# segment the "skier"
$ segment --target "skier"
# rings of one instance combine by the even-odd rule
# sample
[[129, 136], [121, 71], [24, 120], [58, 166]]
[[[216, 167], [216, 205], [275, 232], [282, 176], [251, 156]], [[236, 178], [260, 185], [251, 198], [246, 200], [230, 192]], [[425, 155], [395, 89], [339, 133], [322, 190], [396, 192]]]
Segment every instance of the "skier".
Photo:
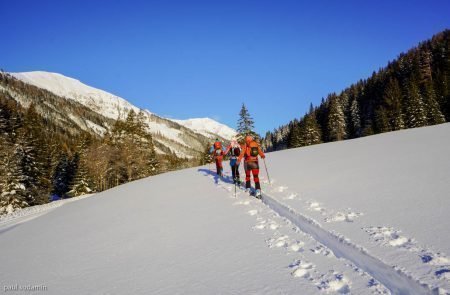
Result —
[[244, 157], [244, 168], [246, 175], [246, 190], [249, 191], [251, 187], [250, 182], [250, 177], [252, 173], [255, 184], [255, 196], [259, 198], [261, 197], [261, 188], [258, 175], [259, 173], [259, 169], [258, 154], [264, 160], [265, 156], [261, 149], [259, 145], [252, 136], [248, 135], [245, 138], [245, 144], [243, 145], [242, 152], [238, 159], [238, 165]]
[[225, 154], [225, 155], [229, 155], [227, 154], [230, 153], [230, 164], [232, 172], [233, 183], [239, 185], [241, 184], [240, 179], [239, 168], [238, 157], [240, 156], [241, 152], [241, 147], [234, 137], [226, 149]]
[[211, 155], [212, 154], [214, 161], [215, 159], [217, 174], [218, 176], [222, 176], [223, 167], [222, 164], [224, 153], [224, 149], [223, 149], [221, 141], [217, 138], [210, 150]]

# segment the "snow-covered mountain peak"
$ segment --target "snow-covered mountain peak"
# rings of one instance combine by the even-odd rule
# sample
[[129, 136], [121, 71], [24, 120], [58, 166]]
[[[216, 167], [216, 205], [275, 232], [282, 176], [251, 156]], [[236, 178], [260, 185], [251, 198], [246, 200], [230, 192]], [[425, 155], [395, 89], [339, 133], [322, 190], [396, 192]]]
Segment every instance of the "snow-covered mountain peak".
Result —
[[120, 97], [102, 90], [92, 87], [83, 83], [76, 79], [62, 75], [63, 74], [41, 71], [32, 71], [32, 72], [10, 73], [15, 77], [27, 83], [47, 90], [58, 95], [74, 100], [107, 117], [113, 119], [124, 118], [131, 108], [132, 109], [139, 112], [139, 109], [124, 99]]
[[191, 129], [195, 131], [208, 137], [215, 136], [217, 135], [221, 137], [226, 139], [230, 139], [236, 135], [236, 131], [233, 129], [210, 118], [192, 118], [194, 119], [180, 120], [172, 120], [179, 124]]

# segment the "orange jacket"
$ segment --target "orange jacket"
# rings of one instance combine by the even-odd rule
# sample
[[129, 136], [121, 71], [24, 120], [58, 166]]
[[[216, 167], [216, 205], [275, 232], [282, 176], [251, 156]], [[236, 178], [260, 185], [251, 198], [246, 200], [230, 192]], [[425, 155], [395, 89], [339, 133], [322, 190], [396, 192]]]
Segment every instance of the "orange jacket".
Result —
[[265, 154], [262, 151], [258, 143], [254, 141], [253, 141], [248, 144], [244, 144], [242, 147], [242, 152], [238, 159], [239, 163], [241, 161], [244, 156], [245, 163], [246, 162], [254, 162], [258, 161], [258, 157], [256, 156], [251, 156], [251, 152], [250, 154], [252, 148], [257, 148], [259, 156], [264, 159], [265, 158]]

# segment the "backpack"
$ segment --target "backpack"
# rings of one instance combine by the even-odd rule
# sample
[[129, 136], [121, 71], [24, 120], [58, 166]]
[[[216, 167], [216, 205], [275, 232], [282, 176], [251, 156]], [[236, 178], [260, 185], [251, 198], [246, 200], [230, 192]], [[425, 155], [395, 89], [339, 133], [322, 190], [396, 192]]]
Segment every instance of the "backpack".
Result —
[[236, 157], [239, 157], [241, 152], [241, 148], [239, 147], [234, 147], [232, 151], [232, 155]]
[[250, 155], [253, 157], [257, 157], [259, 153], [258, 148], [259, 147], [253, 147], [255, 146], [251, 147], [250, 148]]
[[247, 156], [250, 157], [257, 157], [259, 155], [259, 151], [258, 144], [254, 141], [247, 146]]
[[222, 145], [220, 141], [218, 141], [214, 143], [214, 149], [216, 149], [217, 150], [222, 148]]

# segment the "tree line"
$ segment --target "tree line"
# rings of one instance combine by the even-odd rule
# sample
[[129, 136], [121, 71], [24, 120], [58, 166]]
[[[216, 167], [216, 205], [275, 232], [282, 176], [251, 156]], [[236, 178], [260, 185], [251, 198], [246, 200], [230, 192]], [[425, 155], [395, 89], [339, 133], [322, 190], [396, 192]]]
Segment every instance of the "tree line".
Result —
[[450, 30], [446, 30], [405, 53], [400, 54], [398, 58], [390, 63], [385, 67], [372, 74], [370, 78], [359, 81], [346, 89], [339, 94], [331, 93], [316, 108], [311, 104], [308, 112], [299, 119], [295, 119], [271, 132], [267, 132], [262, 142], [265, 149], [271, 151], [355, 138], [408, 128], [412, 128], [438, 124], [450, 121], [450, 69], [449, 42]]

